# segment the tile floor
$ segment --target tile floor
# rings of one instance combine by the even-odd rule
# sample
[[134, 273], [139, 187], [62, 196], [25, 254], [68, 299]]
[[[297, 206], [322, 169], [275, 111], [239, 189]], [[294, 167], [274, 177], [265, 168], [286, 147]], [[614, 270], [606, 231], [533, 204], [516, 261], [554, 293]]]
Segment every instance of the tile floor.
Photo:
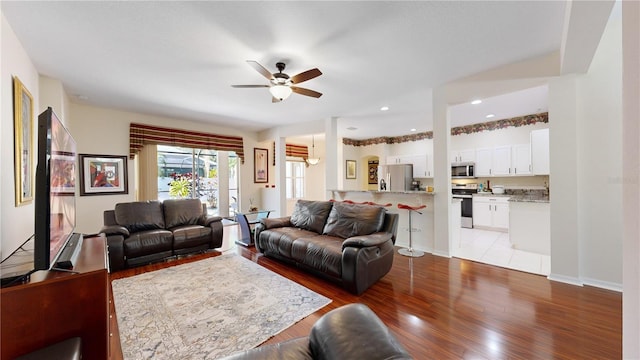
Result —
[[462, 228], [460, 235], [460, 246], [453, 249], [453, 256], [456, 257], [527, 272], [548, 276], [550, 273], [550, 256], [544, 255], [513, 249], [509, 240], [509, 234], [507, 233], [484, 230]]

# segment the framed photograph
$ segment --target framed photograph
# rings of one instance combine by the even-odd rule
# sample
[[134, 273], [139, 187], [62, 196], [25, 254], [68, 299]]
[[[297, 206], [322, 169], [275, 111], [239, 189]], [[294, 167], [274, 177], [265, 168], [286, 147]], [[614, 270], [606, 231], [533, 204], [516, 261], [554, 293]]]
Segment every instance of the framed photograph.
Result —
[[14, 172], [15, 176], [15, 196], [16, 206], [27, 204], [33, 200], [34, 164], [33, 133], [34, 129], [33, 122], [33, 97], [18, 78], [13, 76], [14, 100], [14, 146], [15, 168]]
[[356, 179], [356, 161], [354, 160], [346, 160], [346, 179]]
[[96, 195], [127, 194], [128, 190], [127, 156], [100, 155], [80, 154], [80, 175], [81, 181], [80, 196]]
[[268, 183], [268, 150], [260, 148], [254, 148], [254, 183]]

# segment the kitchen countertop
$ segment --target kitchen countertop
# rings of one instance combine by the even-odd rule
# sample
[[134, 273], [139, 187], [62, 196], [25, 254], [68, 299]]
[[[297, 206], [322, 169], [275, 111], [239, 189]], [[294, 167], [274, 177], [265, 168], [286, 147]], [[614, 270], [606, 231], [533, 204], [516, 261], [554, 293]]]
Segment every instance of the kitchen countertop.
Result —
[[434, 192], [427, 192], [423, 190], [421, 191], [415, 191], [411, 190], [405, 191], [387, 191], [365, 190], [338, 190], [333, 189], [327, 191], [340, 192], [355, 192], [362, 193], [383, 194], [407, 194], [416, 195], [414, 194], [423, 195], [433, 195], [436, 193]]
[[499, 197], [508, 197], [510, 202], [526, 202], [547, 203], [551, 202], [549, 196], [539, 192], [528, 193], [514, 194], [494, 194], [490, 192], [483, 192], [481, 193], [473, 194], [473, 196]]

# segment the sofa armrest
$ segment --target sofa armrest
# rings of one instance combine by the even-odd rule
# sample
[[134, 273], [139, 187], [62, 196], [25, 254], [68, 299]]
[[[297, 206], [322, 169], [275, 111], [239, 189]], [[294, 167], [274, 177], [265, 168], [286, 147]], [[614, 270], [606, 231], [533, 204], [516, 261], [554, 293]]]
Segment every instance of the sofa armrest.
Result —
[[107, 240], [109, 267], [109, 271], [112, 272], [120, 270], [125, 268], [124, 241], [124, 236], [120, 234], [114, 235], [107, 235]]
[[218, 216], [209, 216], [204, 219], [203, 225], [205, 226], [209, 226], [213, 223], [218, 221], [222, 221], [222, 217]]
[[274, 344], [264, 345], [231, 355], [222, 359], [223, 360], [280, 360], [285, 359], [308, 360], [312, 360], [313, 359], [308, 342], [308, 337], [301, 337]]
[[129, 237], [130, 233], [125, 227], [117, 225], [106, 225], [101, 228], [100, 233], [103, 233], [108, 236], [111, 235], [121, 235], [125, 237]]
[[313, 325], [309, 338], [309, 344], [315, 359], [412, 359], [410, 355], [373, 311], [365, 305], [356, 303], [343, 306], [333, 310], [324, 315]]
[[379, 232], [368, 235], [360, 236], [355, 236], [347, 239], [343, 241], [342, 248], [343, 250], [347, 247], [363, 248], [364, 247], [380, 246], [392, 238], [392, 234], [383, 232]]
[[212, 228], [211, 237], [211, 242], [209, 246], [212, 249], [218, 248], [222, 247], [223, 239], [223, 229], [222, 218], [218, 216], [209, 216], [204, 221], [205, 226]]
[[281, 217], [279, 218], [264, 218], [260, 219], [260, 224], [262, 224], [264, 230], [271, 229], [271, 228], [288, 227], [292, 226], [291, 222], [290, 221], [290, 217]]

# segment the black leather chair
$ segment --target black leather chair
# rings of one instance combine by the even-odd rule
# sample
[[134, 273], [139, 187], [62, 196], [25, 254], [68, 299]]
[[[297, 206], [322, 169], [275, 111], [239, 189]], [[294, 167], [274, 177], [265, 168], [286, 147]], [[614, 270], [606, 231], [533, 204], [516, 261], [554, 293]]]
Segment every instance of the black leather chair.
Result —
[[263, 346], [229, 356], [224, 360], [247, 360], [252, 359], [271, 360], [294, 359], [298, 360], [313, 359], [333, 360], [346, 359], [365, 359], [369, 360], [386, 359], [412, 359], [411, 356], [373, 311], [364, 304], [349, 304], [333, 310], [324, 315], [314, 324], [308, 337], [302, 337], [275, 344]]

